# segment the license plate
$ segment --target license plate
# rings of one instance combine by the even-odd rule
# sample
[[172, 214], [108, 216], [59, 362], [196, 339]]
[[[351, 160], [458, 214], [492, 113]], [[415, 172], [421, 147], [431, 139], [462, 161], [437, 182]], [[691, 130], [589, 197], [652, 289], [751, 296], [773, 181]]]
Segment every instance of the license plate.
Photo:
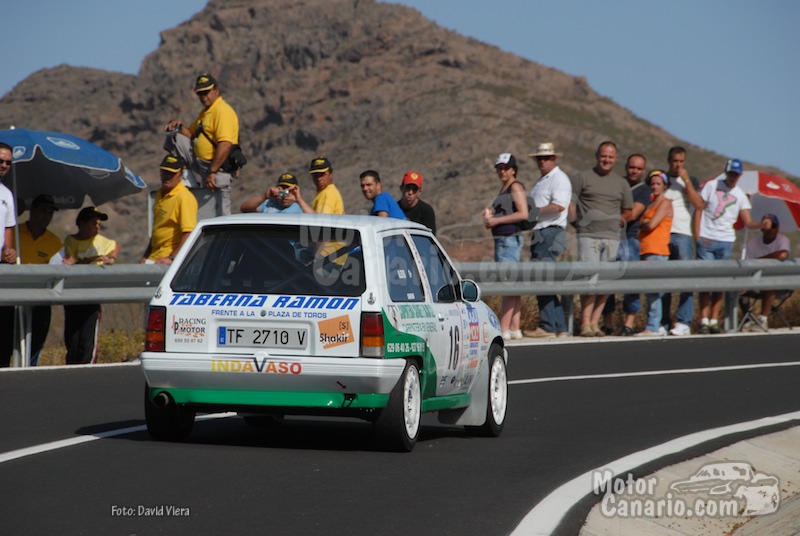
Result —
[[308, 334], [306, 329], [282, 328], [227, 327], [221, 325], [218, 329], [218, 346], [236, 346], [293, 349], [305, 349], [308, 344]]

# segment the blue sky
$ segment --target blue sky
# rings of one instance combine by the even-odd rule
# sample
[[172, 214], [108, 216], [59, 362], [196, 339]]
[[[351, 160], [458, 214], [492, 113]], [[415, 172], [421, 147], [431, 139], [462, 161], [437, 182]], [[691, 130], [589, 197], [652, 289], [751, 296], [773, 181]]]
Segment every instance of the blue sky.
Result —
[[[604, 3], [593, 0], [562, 0], [558, 2], [533, 0], [406, 0], [398, 2], [415, 8], [441, 25], [568, 74], [585, 77], [596, 91], [682, 139], [728, 157], [737, 157], [761, 165], [774, 165], [800, 178], [800, 61], [800, 34], [795, 27], [800, 18], [800, 2], [793, 0], [614, 0]], [[204, 7], [205, 0], [115, 2], [106, 0], [84, 0], [72, 3], [49, 0], [28, 0], [3, 6], [5, 26], [0, 33], [0, 42], [7, 64], [0, 79], [0, 96], [36, 70], [64, 63], [136, 74], [142, 59], [159, 45], [159, 32], [177, 25]]]

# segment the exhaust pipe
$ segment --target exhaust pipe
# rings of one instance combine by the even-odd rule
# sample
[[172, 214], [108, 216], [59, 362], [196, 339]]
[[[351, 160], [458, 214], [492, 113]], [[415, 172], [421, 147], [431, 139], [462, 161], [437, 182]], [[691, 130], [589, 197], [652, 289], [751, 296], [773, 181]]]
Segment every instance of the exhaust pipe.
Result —
[[153, 404], [159, 408], [163, 408], [169, 405], [172, 401], [172, 400], [169, 394], [163, 391], [156, 395], [153, 399]]

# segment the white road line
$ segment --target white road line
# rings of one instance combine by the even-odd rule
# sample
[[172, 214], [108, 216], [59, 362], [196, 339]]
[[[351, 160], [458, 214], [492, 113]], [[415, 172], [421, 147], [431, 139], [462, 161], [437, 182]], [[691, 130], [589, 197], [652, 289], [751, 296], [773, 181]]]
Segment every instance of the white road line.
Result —
[[[25, 457], [69, 447], [97, 440], [146, 430], [146, 425], [140, 425], [84, 436], [80, 436], [51, 442], [6, 452], [0, 454], [0, 464], [6, 462]], [[225, 413], [205, 415], [196, 417], [197, 421], [229, 417], [237, 415], [237, 413]]]
[[789, 362], [767, 363], [735, 366], [719, 367], [693, 368], [619, 373], [591, 375], [584, 375], [553, 377], [525, 379], [508, 381], [508, 385], [521, 384], [548, 383], [546, 382], [598, 379], [651, 376], [679, 374], [705, 373], [754, 369], [765, 368], [771, 368], [795, 366], [800, 366], [800, 361], [796, 362]]
[[[587, 472], [561, 486], [547, 496], [530, 511], [511, 534], [511, 536], [549, 536], [555, 531], [561, 521], [570, 509], [592, 491], [593, 482], [592, 475], [599, 471], [609, 471], [615, 475], [620, 475], [665, 456], [676, 453], [726, 435], [739, 433], [793, 421], [800, 419], [800, 411], [794, 412], [706, 430], [678, 438], [629, 455]], [[578, 376], [529, 380], [518, 380], [510, 383], [537, 383], [545, 381], [559, 381], [573, 379], [608, 378], [664, 374], [682, 374], [692, 372], [713, 372], [721, 370], [739, 370], [755, 368], [791, 366], [800, 364], [800, 363], [776, 363], [757, 365], [746, 365], [739, 367], [718, 367], [703, 369], [682, 369], [673, 371], [587, 376]]]

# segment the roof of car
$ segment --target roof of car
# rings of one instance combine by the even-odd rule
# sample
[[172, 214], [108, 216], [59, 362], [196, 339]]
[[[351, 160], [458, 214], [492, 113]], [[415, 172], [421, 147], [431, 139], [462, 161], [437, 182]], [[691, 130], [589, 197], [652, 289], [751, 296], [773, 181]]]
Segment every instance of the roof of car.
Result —
[[199, 225], [240, 224], [278, 224], [323, 226], [360, 229], [370, 227], [379, 232], [387, 230], [404, 229], [429, 230], [425, 226], [409, 220], [363, 215], [296, 214], [277, 214], [247, 213], [219, 217], [198, 221]]

